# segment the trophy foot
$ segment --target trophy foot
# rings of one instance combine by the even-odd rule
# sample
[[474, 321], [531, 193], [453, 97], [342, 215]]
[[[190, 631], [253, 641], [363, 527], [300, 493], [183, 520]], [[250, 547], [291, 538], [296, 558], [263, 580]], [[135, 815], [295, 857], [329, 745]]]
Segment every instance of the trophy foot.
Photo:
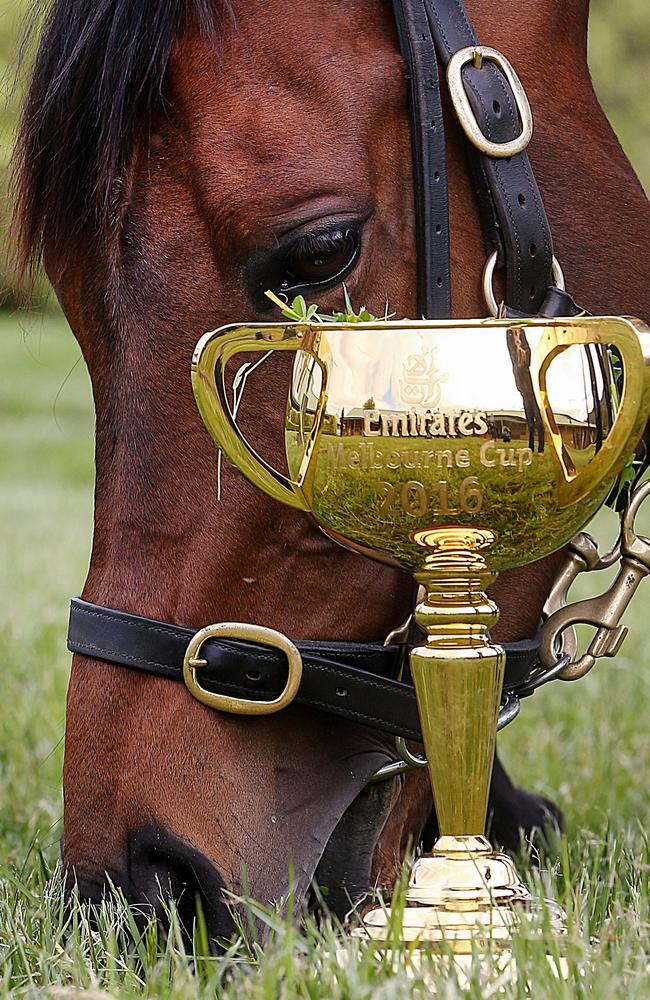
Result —
[[[511, 858], [494, 850], [487, 839], [481, 836], [441, 836], [430, 854], [419, 858], [412, 868], [404, 905], [395, 914], [390, 907], [373, 906], [362, 915], [360, 926], [353, 933], [355, 937], [373, 942], [379, 949], [392, 950], [398, 940], [408, 945], [408, 957], [413, 973], [423, 973], [422, 951], [433, 960], [433, 971], [441, 973], [453, 967], [462, 985], [469, 980], [470, 972], [477, 964], [491, 973], [510, 981], [519, 975], [513, 952], [513, 937], [520, 925], [522, 916], [544, 910], [552, 932], [561, 937], [566, 934], [563, 910], [553, 900], [537, 900], [524, 885]], [[566, 975], [566, 962], [548, 958], [560, 979]]]
[[[512, 859], [494, 851], [485, 837], [442, 837], [438, 839], [430, 855], [420, 857], [415, 863], [410, 876], [401, 926], [401, 940], [444, 944], [443, 950], [458, 953], [471, 953], [472, 947], [507, 944], [517, 921], [514, 904], [527, 908], [533, 897], [520, 879]], [[391, 927], [391, 908], [375, 907], [364, 915], [360, 932], [377, 941], [385, 940]]]

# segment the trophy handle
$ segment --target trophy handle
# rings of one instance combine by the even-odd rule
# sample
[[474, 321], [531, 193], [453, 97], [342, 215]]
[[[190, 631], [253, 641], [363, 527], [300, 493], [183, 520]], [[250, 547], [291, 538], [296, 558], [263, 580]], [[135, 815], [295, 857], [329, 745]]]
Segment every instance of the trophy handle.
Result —
[[[648, 418], [648, 398], [650, 394], [650, 369], [641, 344], [639, 332], [631, 322], [619, 318], [615, 327], [611, 318], [607, 318], [607, 325], [602, 334], [589, 323], [589, 327], [546, 328], [533, 354], [531, 373], [546, 433], [553, 442], [555, 454], [564, 475], [564, 481], [558, 485], [558, 500], [561, 506], [568, 506], [599, 490], [612, 481], [622, 466], [630, 451], [636, 446]], [[581, 471], [576, 469], [565, 448], [547, 393], [546, 377], [550, 364], [556, 356], [571, 346], [593, 345], [616, 346], [623, 363], [623, 390], [615, 420], [601, 448]]]
[[[193, 390], [199, 411], [210, 434], [232, 464], [237, 468], [256, 486], [280, 502], [301, 510], [310, 510], [310, 503], [305, 491], [307, 486], [311, 459], [319, 431], [326, 400], [327, 367], [315, 351], [322, 333], [313, 327], [297, 325], [261, 324], [256, 326], [227, 326], [205, 334], [198, 342], [193, 356], [191, 373]], [[241, 353], [272, 351], [305, 351], [313, 357], [322, 371], [322, 384], [313, 424], [309, 434], [301, 466], [296, 479], [290, 479], [267, 463], [251, 446], [238, 427], [227, 398], [225, 372], [228, 361], [234, 356]]]

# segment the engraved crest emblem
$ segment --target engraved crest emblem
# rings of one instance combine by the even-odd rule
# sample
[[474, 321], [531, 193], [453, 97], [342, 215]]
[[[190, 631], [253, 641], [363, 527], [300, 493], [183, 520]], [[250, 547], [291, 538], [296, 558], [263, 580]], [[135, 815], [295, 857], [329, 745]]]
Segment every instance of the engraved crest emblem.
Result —
[[443, 373], [438, 369], [435, 357], [436, 349], [432, 348], [424, 354], [409, 356], [403, 366], [403, 373], [399, 381], [399, 393], [400, 401], [407, 405], [418, 406], [435, 407], [440, 401], [442, 393], [441, 384], [447, 380], [447, 374]]

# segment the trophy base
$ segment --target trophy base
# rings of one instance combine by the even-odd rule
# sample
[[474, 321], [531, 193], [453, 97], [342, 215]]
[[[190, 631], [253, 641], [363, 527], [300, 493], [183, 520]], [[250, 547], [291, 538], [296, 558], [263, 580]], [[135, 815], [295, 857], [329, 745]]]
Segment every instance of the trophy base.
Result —
[[[512, 949], [512, 939], [523, 913], [534, 913], [542, 908], [553, 932], [559, 937], [565, 935], [564, 912], [551, 900], [539, 901], [533, 898], [520, 878], [510, 857], [495, 852], [485, 837], [456, 837], [444, 836], [435, 843], [432, 854], [418, 859], [412, 870], [403, 911], [392, 915], [390, 907], [374, 906], [364, 913], [359, 927], [353, 932], [355, 937], [372, 941], [378, 947], [393, 950], [398, 940], [409, 944], [408, 955], [414, 972], [420, 972], [419, 949], [432, 956], [441, 972], [453, 966], [460, 978], [466, 979], [475, 963], [490, 965], [491, 972], [508, 979], [516, 978], [517, 971]], [[556, 972], [563, 979], [565, 963], [561, 960]]]

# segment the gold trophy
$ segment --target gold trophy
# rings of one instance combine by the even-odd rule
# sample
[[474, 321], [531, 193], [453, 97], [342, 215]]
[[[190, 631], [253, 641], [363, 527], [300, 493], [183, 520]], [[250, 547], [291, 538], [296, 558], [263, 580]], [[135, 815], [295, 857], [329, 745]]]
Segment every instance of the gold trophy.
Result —
[[[431, 855], [419, 857], [412, 869], [401, 928], [401, 939], [462, 957], [488, 940], [506, 956], [518, 903], [529, 908], [532, 900], [509, 857], [495, 853], [484, 834], [504, 670], [504, 652], [489, 639], [499, 611], [484, 592], [498, 572], [539, 559], [566, 544], [600, 507], [643, 431], [650, 411], [650, 330], [631, 318], [538, 319], [228, 326], [203, 336], [195, 349], [192, 374], [196, 402], [209, 431], [230, 461], [269, 496], [311, 514], [327, 536], [362, 554], [411, 571], [427, 593], [414, 613], [427, 641], [411, 651], [410, 661], [440, 833]], [[241, 434], [228, 402], [226, 365], [237, 354], [268, 351], [297, 351], [286, 415], [285, 437], [288, 477], [265, 463]], [[378, 906], [365, 914], [361, 932], [379, 942], [387, 940], [389, 910]]]

